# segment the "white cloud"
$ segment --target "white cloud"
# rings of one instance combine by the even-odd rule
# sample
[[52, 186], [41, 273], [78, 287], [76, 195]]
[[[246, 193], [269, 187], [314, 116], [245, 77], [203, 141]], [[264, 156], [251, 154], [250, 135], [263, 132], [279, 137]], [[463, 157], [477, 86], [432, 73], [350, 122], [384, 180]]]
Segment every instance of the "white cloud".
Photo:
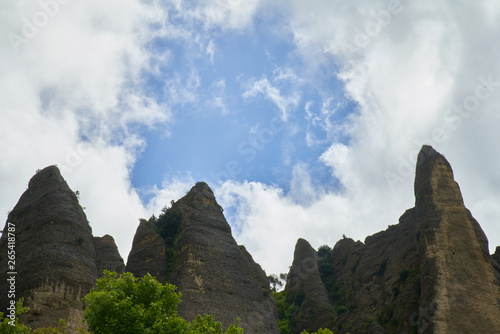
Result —
[[161, 188], [159, 189], [155, 186], [154, 188], [149, 190], [153, 196], [151, 201], [147, 204], [148, 211], [153, 213], [157, 216], [160, 214], [162, 209], [166, 206], [170, 206], [172, 200], [176, 201], [181, 198], [190, 190], [192, 186], [196, 183], [194, 179], [191, 175], [189, 175], [182, 177], [175, 177], [170, 180], [165, 180], [162, 184]]
[[[298, 197], [300, 202], [296, 201], [298, 193], [292, 192], [286, 195], [278, 186], [271, 186], [256, 182], [248, 182], [240, 183], [227, 181], [216, 191], [217, 201], [227, 209], [235, 208], [236, 212], [230, 220], [236, 240], [247, 247], [256, 261], [263, 266], [268, 274], [275, 273], [288, 272], [288, 266], [292, 264], [294, 247], [298, 238], [305, 238], [316, 248], [325, 244], [333, 246], [344, 234], [357, 240], [363, 240], [369, 234], [375, 233], [389, 224], [396, 224], [390, 218], [397, 213], [398, 208], [387, 208], [382, 212], [376, 209], [384, 205], [387, 198], [374, 192], [366, 192], [362, 198], [356, 193], [335, 194], [331, 193], [323, 193], [311, 188], [303, 166], [299, 166], [293, 182], [296, 190], [303, 189], [311, 196]], [[311, 198], [315, 199], [304, 204], [302, 200]]]
[[[301, 98], [300, 94], [296, 92], [291, 92], [288, 96], [282, 93], [279, 87], [273, 85], [266, 77], [262, 78], [262, 79], [254, 81], [248, 89], [243, 93], [243, 97], [246, 99], [255, 97], [261, 94], [274, 103], [280, 112], [283, 121], [287, 121], [289, 117], [290, 112], [294, 110], [297, 106]], [[277, 77], [280, 80], [285, 79], [281, 75]]]
[[[129, 180], [138, 153], [148, 144], [132, 130], [137, 126], [151, 128], [171, 121], [176, 105], [197, 104], [229, 112], [224, 80], [215, 77], [208, 96], [192, 59], [186, 60], [190, 76], [172, 75], [167, 71], [178, 56], [170, 49], [153, 49], [149, 43], [156, 37], [186, 44], [186, 49], [213, 61], [219, 52], [212, 33], [222, 34], [233, 28], [241, 33], [252, 31], [253, 17], [259, 14], [287, 18], [298, 52], [310, 67], [310, 73], [328, 68], [345, 83], [345, 95], [357, 103], [357, 109], [341, 123], [334, 117], [344, 107], [336, 97], [323, 93], [323, 105], [306, 104], [306, 127], [321, 129], [325, 135], [320, 139], [308, 131], [308, 146], [332, 142], [319, 161], [329, 167], [341, 186], [337, 193], [330, 193], [313, 183], [308, 164], [295, 164], [288, 194], [278, 187], [255, 182], [226, 182], [215, 192], [227, 211], [237, 210], [230, 218], [239, 240], [270, 273], [288, 271], [296, 238], [305, 237], [316, 247], [326, 243], [331, 246], [344, 234], [360, 239], [396, 223], [399, 216], [413, 204], [413, 179], [416, 154], [423, 143], [431, 143], [450, 160], [468, 206], [489, 237], [490, 247], [500, 244], [500, 233], [494, 224], [500, 219], [500, 187], [498, 143], [500, 92], [500, 49], [493, 41], [500, 40], [500, 6], [492, 0], [458, 4], [454, 2], [360, 0], [348, 3], [339, 0], [267, 1], [220, 0], [195, 3], [176, 1], [148, 4], [135, 0], [112, 0], [105, 2], [91, 0], [61, 5], [56, 13], [27, 38], [23, 36], [23, 26], [42, 10], [38, 2], [20, 1], [3, 3], [0, 13], [0, 35], [24, 37], [16, 54], [8, 37], [0, 41], [0, 156], [0, 181], [4, 190], [0, 195], [0, 212], [12, 209], [36, 169], [58, 162], [71, 187], [79, 192], [95, 234], [111, 233], [118, 242], [122, 256], [126, 259], [138, 218], [156, 213], [172, 199], [177, 199], [194, 183], [190, 176], [171, 179], [151, 191], [153, 199], [145, 208]], [[290, 64], [278, 64], [272, 76], [250, 81], [243, 98], [264, 97], [276, 105], [285, 121], [304, 99], [300, 89], [308, 78], [298, 78]], [[151, 73], [166, 90], [161, 103], [144, 88], [143, 72]], [[296, 124], [290, 124], [286, 135], [298, 128]], [[283, 147], [287, 156], [295, 148]]]
[[[340, 71], [330, 73], [344, 80], [346, 93], [359, 107], [343, 123], [332, 126], [331, 119], [317, 111], [320, 106], [306, 105], [306, 115], [309, 125], [323, 126], [333, 144], [321, 157], [321, 161], [332, 169], [332, 175], [341, 183], [339, 193], [322, 193], [312, 202], [298, 204], [295, 197], [304, 186], [306, 198], [313, 191], [304, 173], [304, 165], [297, 166], [291, 193], [285, 195], [280, 188], [254, 183], [226, 183], [219, 192], [225, 204], [238, 210], [231, 223], [242, 228], [238, 238], [269, 271], [284, 271], [291, 262], [295, 240], [304, 236], [316, 247], [323, 243], [317, 241], [324, 238], [331, 247], [343, 234], [361, 239], [396, 223], [405, 210], [413, 206], [413, 181], [416, 156], [422, 144], [429, 143], [448, 158], [453, 167], [467, 206], [478, 220], [489, 238], [491, 251], [500, 243], [500, 233], [496, 227], [500, 214], [497, 203], [500, 199], [500, 157], [498, 150], [500, 120], [497, 107], [500, 103], [500, 49], [492, 41], [500, 39], [500, 8], [493, 0], [457, 4], [452, 1], [428, 2], [361, 1], [351, 2], [319, 0], [305, 2], [298, 0], [292, 3], [291, 26], [299, 53], [310, 62], [313, 72], [334, 59]], [[262, 79], [247, 92], [248, 96], [259, 93], [280, 97], [268, 80]], [[346, 142], [338, 142], [338, 127], [351, 138]], [[319, 140], [309, 135], [309, 142], [312, 146]], [[381, 22], [388, 11], [391, 17]]]
[[[188, 177], [165, 182], [160, 189], [150, 189], [153, 198], [147, 207], [143, 205], [131, 183], [131, 173], [138, 154], [148, 144], [133, 130], [139, 127], [153, 128], [171, 121], [173, 112], [171, 105], [197, 102], [200, 79], [195, 67], [187, 77], [173, 76], [163, 77], [174, 59], [170, 49], [155, 49], [151, 43], [156, 38], [183, 41], [195, 47], [205, 45], [209, 57], [213, 59], [217, 47], [204, 35], [196, 36], [194, 25], [173, 23], [176, 19], [197, 20], [211, 26], [222, 25], [226, 28], [242, 29], [250, 23], [256, 3], [249, 1], [240, 4], [230, 0], [222, 6], [214, 1], [197, 8], [197, 13], [174, 10], [183, 8], [179, 2], [143, 2], [135, 0], [87, 1], [83, 2], [71, 1], [64, 5], [55, 0], [47, 0], [40, 2], [21, 1], [2, 3], [0, 14], [0, 34], [7, 37], [0, 41], [0, 110], [2, 118], [0, 125], [0, 182], [4, 190], [0, 196], [0, 210], [10, 211], [24, 190], [27, 182], [37, 169], [57, 163], [72, 189], [78, 190], [95, 235], [112, 234], [122, 255], [126, 260], [139, 218], [158, 213], [165, 204], [182, 196], [192, 179]], [[150, 94], [144, 81], [143, 73], [148, 73], [157, 78], [167, 91], [165, 103]], [[217, 106], [226, 112], [223, 96], [224, 85], [219, 83], [221, 94], [214, 98]]]
[[[371, 194], [381, 194], [387, 203], [379, 208], [375, 207], [372, 215], [377, 216], [389, 206], [398, 208], [388, 223], [395, 223], [398, 214], [402, 214], [411, 199], [416, 154], [423, 143], [430, 143], [450, 159], [468, 206], [476, 216], [494, 245], [500, 244], [500, 235], [493, 226], [500, 217], [493, 204], [499, 196], [498, 175], [493, 169], [500, 164], [496, 148], [499, 137], [498, 131], [499, 121], [495, 108], [500, 102], [500, 72], [498, 61], [500, 49], [489, 41], [499, 39], [499, 23], [493, 19], [500, 14], [500, 9], [490, 1], [458, 5], [452, 1], [426, 2], [357, 1], [346, 4], [340, 1], [317, 1], [305, 2], [294, 1], [293, 33], [299, 50], [310, 59], [324, 59], [325, 55], [335, 58], [341, 69], [339, 76], [345, 83], [346, 92], [359, 106], [355, 114], [345, 124], [351, 139], [348, 145], [334, 143], [321, 159], [332, 168], [332, 172], [345, 188], [345, 193], [358, 200]], [[493, 91], [488, 95], [484, 87], [477, 97], [487, 97], [483, 100], [474, 98], [482, 78], [487, 79], [490, 74], [495, 83], [489, 87]], [[462, 104], [462, 110], [468, 107], [474, 110], [465, 116], [451, 108]], [[399, 177], [392, 185], [385, 178], [388, 172]], [[400, 4], [390, 12], [390, 3]], [[391, 12], [385, 23], [382, 16]], [[401, 196], [407, 200], [398, 200]]]
[[[3, 74], [0, 80], [0, 107], [2, 119], [0, 126], [0, 152], [3, 162], [0, 166], [0, 181], [5, 189], [0, 198], [0, 209], [6, 212], [14, 207], [16, 201], [24, 190], [24, 186], [37, 169], [57, 163], [72, 189], [80, 191], [82, 204], [87, 207], [86, 211], [95, 235], [109, 233], [115, 237], [122, 255], [127, 256], [138, 219], [146, 213], [130, 181], [130, 174], [137, 153], [146, 143], [129, 130], [129, 126], [139, 124], [151, 127], [169, 120], [170, 114], [142, 90], [141, 73], [149, 61], [145, 45], [156, 33], [149, 27], [157, 18], [159, 8], [133, 0], [101, 2], [97, 1], [73, 2], [57, 6], [58, 2], [52, 1], [36, 2], [22, 1], [1, 5], [1, 36], [10, 32], [24, 38], [26, 43], [17, 46], [17, 54], [8, 39], [2, 39], [0, 46], [0, 68]], [[31, 23], [37, 29], [28, 34]], [[49, 4], [46, 10], [40, 3]]]

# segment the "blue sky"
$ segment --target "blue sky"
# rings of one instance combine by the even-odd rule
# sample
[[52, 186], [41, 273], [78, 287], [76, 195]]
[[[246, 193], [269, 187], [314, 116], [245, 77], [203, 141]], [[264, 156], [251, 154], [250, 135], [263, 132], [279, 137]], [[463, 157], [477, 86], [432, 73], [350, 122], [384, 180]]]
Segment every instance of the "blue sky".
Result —
[[[162, 69], [154, 75], [147, 74], [144, 88], [158, 101], [171, 101], [178, 92], [165, 87], [165, 81], [173, 77], [181, 78], [181, 85], [194, 86], [189, 81], [195, 82], [193, 92], [197, 96], [188, 101], [182, 100], [170, 107], [174, 116], [174, 123], [153, 130], [143, 129], [139, 134], [146, 139], [146, 146], [138, 156], [132, 172], [132, 185], [138, 189], [148, 189], [154, 186], [160, 186], [165, 177], [188, 173], [196, 180], [202, 180], [214, 187], [226, 181], [254, 181], [277, 185], [287, 193], [289, 189], [293, 166], [300, 163], [308, 164], [314, 171], [313, 182], [334, 190], [335, 180], [323, 164], [318, 163], [319, 157], [332, 142], [331, 135], [320, 125], [313, 125], [306, 112], [306, 103], [311, 113], [317, 113], [326, 99], [335, 99], [335, 103], [342, 104], [330, 116], [334, 122], [342, 123], [347, 115], [354, 111], [355, 103], [344, 96], [342, 82], [333, 75], [323, 75], [336, 72], [333, 62], [324, 64], [319, 68], [311, 69], [307, 60], [297, 54], [292, 34], [284, 30], [283, 21], [277, 21], [275, 17], [256, 18], [251, 29], [239, 31], [223, 31], [220, 27], [205, 29], [200, 21], [194, 28], [194, 33], [204, 36], [194, 45], [170, 38], [157, 38], [152, 41], [150, 47], [153, 53], [169, 51], [169, 61], [154, 64]], [[249, 94], [255, 82], [267, 82], [282, 98], [292, 100], [285, 106], [281, 106], [269, 96], [265, 89]], [[154, 194], [139, 191], [142, 201], [146, 204]], [[348, 141], [347, 135], [336, 140]], [[180, 25], [187, 24], [182, 20], [175, 20]], [[315, 139], [308, 143], [307, 136]]]
[[243, 244], [268, 273], [285, 272], [292, 261], [294, 244], [299, 237], [305, 238], [315, 247], [325, 244], [333, 246], [344, 234], [357, 240], [396, 224], [400, 215], [414, 204], [413, 179], [416, 156], [422, 144], [431, 144], [449, 159], [467, 205], [488, 236], [491, 250], [500, 243], [500, 193], [499, 154], [500, 50], [494, 42], [500, 40], [500, 5], [495, 0], [464, 2], [421, 0], [309, 0], [256, 0], [164, 1], [119, 0], [97, 1], [22, 0], [0, 4], [0, 185], [0, 211], [12, 210], [35, 170], [56, 163], [73, 190], [77, 190], [95, 235], [111, 234], [126, 260], [139, 219], [160, 213], [162, 208], [185, 194], [198, 180], [210, 183], [239, 244]]

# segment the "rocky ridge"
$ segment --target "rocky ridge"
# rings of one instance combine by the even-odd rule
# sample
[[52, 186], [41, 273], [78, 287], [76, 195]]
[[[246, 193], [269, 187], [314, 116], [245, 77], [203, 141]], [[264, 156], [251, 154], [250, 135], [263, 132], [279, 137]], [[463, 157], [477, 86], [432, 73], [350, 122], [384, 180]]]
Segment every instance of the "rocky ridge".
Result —
[[[479, 224], [465, 206], [451, 167], [447, 160], [430, 146], [423, 146], [418, 156], [414, 189], [416, 205], [401, 216], [398, 224], [366, 238], [364, 242], [343, 238], [332, 247], [322, 247], [316, 252], [306, 240], [298, 239], [285, 290], [288, 305], [293, 306], [290, 318], [293, 334], [328, 327], [338, 334], [353, 333], [500, 333], [500, 249], [490, 256], [488, 252], [488, 241]], [[59, 319], [67, 319], [71, 333], [81, 324], [84, 306], [81, 299], [91, 288], [104, 269], [120, 272], [126, 270], [140, 276], [150, 273], [161, 281], [175, 284], [184, 295], [178, 312], [189, 320], [200, 314], [211, 314], [226, 327], [239, 317], [246, 333], [279, 333], [277, 326], [277, 311], [266, 274], [244, 247], [237, 244], [211, 189], [203, 182], [198, 183], [182, 198], [172, 204], [158, 219], [140, 220], [126, 267], [111, 236], [94, 237], [76, 194], [69, 187], [55, 165], [39, 171], [30, 181], [28, 188], [8, 216], [7, 223], [16, 225], [16, 300], [23, 296], [31, 311], [20, 320], [33, 328], [55, 326]], [[0, 238], [0, 295], [5, 296], [8, 290], [7, 233]], [[5, 312], [9, 301], [0, 297], [0, 311]]]
[[[174, 235], [166, 235], [164, 239], [171, 238], [175, 239], [175, 254], [171, 262], [165, 255], [165, 251], [159, 249], [155, 240], [156, 257], [149, 261], [151, 255], [129, 257], [127, 268], [137, 275], [143, 275], [145, 272], [133, 271], [140, 263], [144, 263], [144, 271], [151, 272], [157, 271], [157, 265], [163, 256], [163, 263], [170, 263], [171, 267], [165, 269], [169, 274], [169, 282], [177, 286], [182, 295], [182, 302], [178, 307], [179, 314], [189, 320], [193, 319], [199, 314], [210, 314], [226, 328], [238, 318], [241, 318], [241, 325], [247, 333], [264, 334], [278, 333], [277, 324], [277, 311], [271, 294], [267, 277], [259, 265], [255, 263], [244, 247], [238, 246], [231, 234], [231, 228], [224, 218], [221, 206], [217, 203], [213, 193], [206, 183], [199, 182], [182, 198], [173, 204], [169, 212], [178, 214], [181, 220], [180, 230]], [[131, 255], [140, 253], [134, 248], [141, 247], [144, 239], [157, 240], [160, 235], [151, 224], [147, 233], [143, 232], [147, 224], [144, 220], [138, 228]], [[162, 273], [160, 279], [166, 278]]]
[[[500, 259], [497, 253], [491, 257], [488, 253], [488, 242], [481, 228], [464, 204], [458, 184], [454, 181], [453, 172], [447, 160], [430, 146], [423, 146], [418, 157], [415, 182], [415, 207], [406, 211], [401, 217], [398, 224], [391, 226], [386, 230], [366, 238], [364, 243], [347, 238], [340, 240], [331, 251], [327, 263], [334, 271], [322, 280], [328, 292], [330, 304], [336, 310], [334, 325], [323, 324], [339, 333], [500, 333], [499, 283], [496, 259]], [[295, 260], [289, 275], [298, 269]], [[287, 283], [286, 292], [293, 293]], [[318, 302], [318, 307], [322, 307], [323, 302]], [[300, 332], [301, 328], [296, 328], [296, 333]]]

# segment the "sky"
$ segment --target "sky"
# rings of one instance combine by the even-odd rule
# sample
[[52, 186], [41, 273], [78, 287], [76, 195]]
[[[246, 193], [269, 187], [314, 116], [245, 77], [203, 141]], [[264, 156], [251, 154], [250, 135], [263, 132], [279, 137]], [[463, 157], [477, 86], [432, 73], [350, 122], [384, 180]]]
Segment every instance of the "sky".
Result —
[[112, 235], [125, 262], [140, 218], [158, 215], [169, 202], [181, 198], [197, 181], [206, 181], [213, 190], [238, 243], [244, 245], [268, 274], [288, 272], [297, 238], [305, 238], [316, 248], [325, 244], [331, 247], [344, 235], [359, 241], [396, 223], [405, 210], [414, 206], [413, 182], [416, 157], [422, 144], [430, 144], [450, 161], [465, 202], [486, 233], [492, 253], [500, 242], [500, 111], [500, 3], [494, 0], [462, 1], [440, 0], [218, 0], [196, 1], [170, 0], [38, 0], [3, 1], [0, 7], [0, 211], [5, 214], [14, 207], [36, 170], [56, 163], [71, 188], [77, 191], [95, 236]]

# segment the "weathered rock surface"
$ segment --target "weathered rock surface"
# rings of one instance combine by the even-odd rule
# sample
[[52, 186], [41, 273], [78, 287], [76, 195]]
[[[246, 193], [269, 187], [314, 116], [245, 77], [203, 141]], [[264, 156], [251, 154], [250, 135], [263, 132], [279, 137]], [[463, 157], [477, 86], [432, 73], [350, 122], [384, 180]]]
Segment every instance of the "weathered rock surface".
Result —
[[[98, 275], [95, 259], [94, 247], [92, 243], [92, 231], [75, 194], [69, 187], [56, 166], [50, 166], [40, 171], [30, 180], [28, 188], [8, 217], [4, 231], [8, 231], [9, 223], [15, 225], [16, 276], [16, 300], [24, 296], [25, 304], [30, 307], [30, 312], [21, 319], [33, 328], [52, 326], [56, 326], [59, 319], [67, 319], [68, 328], [73, 329], [81, 325], [83, 317], [83, 303], [81, 299], [92, 287]], [[6, 273], [14, 270], [8, 267], [7, 254], [8, 248], [7, 233], [3, 233], [0, 243], [0, 310], [5, 313], [8, 303]]]
[[429, 146], [423, 146], [418, 158], [415, 182], [415, 207], [406, 211], [401, 217], [398, 224], [365, 239], [364, 243], [346, 238], [338, 242], [331, 252], [331, 263], [334, 269], [326, 287], [331, 304], [337, 312], [334, 326], [329, 327], [340, 333], [500, 333], [499, 280], [500, 256], [497, 251], [491, 258], [488, 252], [488, 242], [480, 226], [464, 205], [459, 186], [454, 180], [452, 169], [444, 157]]
[[316, 252], [307, 241], [303, 239], [299, 239], [295, 248], [293, 263], [287, 277], [287, 282], [285, 290], [288, 291], [287, 300], [288, 304], [296, 303], [296, 307], [294, 316], [297, 320], [296, 328], [294, 332], [300, 334], [304, 329], [310, 332], [316, 331], [321, 328], [332, 327], [334, 319], [334, 314], [330, 305], [327, 292], [320, 275], [318, 268], [318, 260]]
[[127, 261], [126, 271], [132, 273], [137, 277], [141, 277], [149, 273], [153, 276], [160, 282], [164, 282], [166, 278], [167, 268], [167, 262], [165, 258], [165, 248], [164, 241], [156, 230], [153, 219], [147, 220], [141, 219], [133, 240], [132, 248]]
[[420, 308], [420, 318], [424, 321], [419, 328], [419, 333], [500, 333], [499, 287], [488, 251], [488, 241], [479, 225], [464, 205], [458, 184], [454, 180], [451, 167], [444, 157], [429, 146], [424, 146], [418, 157], [415, 185], [416, 204], [415, 208], [419, 237], [419, 250], [421, 271], [422, 289]]
[[112, 271], [121, 274], [125, 272], [125, 265], [123, 260], [119, 253], [115, 242], [112, 236], [108, 235], [104, 235], [103, 237], [93, 237], [92, 242], [95, 250], [96, 258], [95, 260], [99, 276], [100, 278], [104, 270]]
[[230, 226], [226, 221], [211, 189], [204, 183], [197, 183], [186, 196], [173, 204], [172, 209], [181, 214], [182, 222], [180, 233], [177, 239], [177, 245], [171, 278], [171, 283], [175, 284], [183, 294], [182, 302], [179, 306], [179, 313], [190, 321], [200, 314], [212, 314], [217, 321], [221, 321], [224, 327], [230, 326], [239, 316], [246, 333], [263, 334], [279, 333], [277, 326], [277, 309], [272, 297], [266, 275], [254, 261], [246, 250], [240, 249], [232, 236]]

